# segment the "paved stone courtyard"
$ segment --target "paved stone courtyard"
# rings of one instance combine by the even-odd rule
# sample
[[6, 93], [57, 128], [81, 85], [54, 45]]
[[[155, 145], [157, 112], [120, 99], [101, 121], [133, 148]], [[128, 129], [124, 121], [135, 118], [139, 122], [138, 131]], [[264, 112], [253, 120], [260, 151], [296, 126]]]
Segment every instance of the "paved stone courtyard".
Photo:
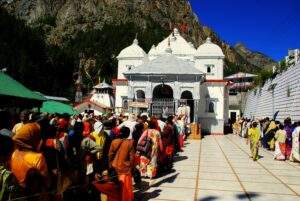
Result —
[[201, 141], [197, 141], [189, 140], [186, 144], [185, 151], [176, 157], [176, 161], [174, 164], [174, 172], [156, 179], [154, 184], [151, 188], [147, 188], [140, 192], [136, 192], [136, 200], [195, 201], [233, 201], [237, 200], [266, 201], [295, 201], [300, 200], [300, 164], [273, 160], [272, 153], [262, 149], [259, 151], [260, 158], [257, 162], [253, 162], [249, 156], [249, 149], [245, 142], [245, 139], [232, 135], [227, 135], [223, 136], [207, 136]]

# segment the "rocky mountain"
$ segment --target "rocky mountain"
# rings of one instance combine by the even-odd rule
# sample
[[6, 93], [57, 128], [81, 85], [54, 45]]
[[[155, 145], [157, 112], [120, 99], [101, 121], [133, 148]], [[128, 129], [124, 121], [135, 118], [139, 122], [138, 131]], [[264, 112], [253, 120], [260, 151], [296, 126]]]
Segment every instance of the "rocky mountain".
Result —
[[241, 43], [237, 43], [234, 47], [235, 50], [244, 58], [251, 64], [258, 67], [263, 67], [266, 69], [272, 69], [272, 66], [277, 65], [276, 62], [264, 54], [256, 51], [252, 51], [248, 49], [245, 45]]
[[[122, 49], [130, 44], [137, 33], [141, 45], [145, 50], [149, 50], [152, 44], [157, 43], [167, 36], [174, 27], [179, 28], [182, 34], [187, 40], [193, 42], [197, 46], [204, 42], [207, 36], [210, 36], [214, 42], [221, 46], [226, 56], [226, 65], [225, 74], [234, 73], [239, 70], [255, 72], [260, 70], [263, 66], [274, 64], [274, 61], [262, 54], [248, 50], [240, 45], [232, 47], [222, 40], [210, 28], [203, 26], [201, 22], [193, 12], [191, 6], [187, 0], [1, 0], [0, 5], [17, 18], [25, 20], [27, 25], [40, 33], [46, 43], [46, 46], [63, 51], [67, 55], [74, 60], [78, 60], [78, 54], [81, 50], [85, 54], [86, 60], [96, 60], [92, 63], [95, 69], [89, 69], [91, 75], [95, 75], [98, 71], [103, 76], [113, 77], [116, 71], [115, 67], [116, 63], [115, 55]], [[74, 62], [74, 69], [78, 62]]]

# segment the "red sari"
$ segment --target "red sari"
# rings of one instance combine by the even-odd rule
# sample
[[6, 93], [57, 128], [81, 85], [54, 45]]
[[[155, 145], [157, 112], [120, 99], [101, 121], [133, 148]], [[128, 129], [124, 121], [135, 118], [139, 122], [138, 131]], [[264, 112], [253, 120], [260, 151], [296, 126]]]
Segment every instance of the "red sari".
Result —
[[161, 153], [160, 154], [160, 163], [162, 164], [166, 164], [170, 163], [170, 158], [172, 158], [174, 151], [174, 128], [172, 124], [167, 123], [164, 128], [162, 134], [161, 132], [161, 136], [163, 147], [163, 149]]

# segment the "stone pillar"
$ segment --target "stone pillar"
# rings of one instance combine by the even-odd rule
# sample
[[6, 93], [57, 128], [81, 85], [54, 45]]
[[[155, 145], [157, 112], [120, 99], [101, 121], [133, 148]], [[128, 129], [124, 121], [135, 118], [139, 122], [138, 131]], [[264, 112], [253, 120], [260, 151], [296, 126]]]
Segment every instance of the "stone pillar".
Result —
[[152, 86], [151, 88], [151, 83], [148, 81], [146, 85], [145, 94], [145, 98], [148, 99], [152, 99], [153, 91]]
[[134, 97], [134, 90], [132, 86], [133, 85], [128, 85], [128, 99], [133, 99]]

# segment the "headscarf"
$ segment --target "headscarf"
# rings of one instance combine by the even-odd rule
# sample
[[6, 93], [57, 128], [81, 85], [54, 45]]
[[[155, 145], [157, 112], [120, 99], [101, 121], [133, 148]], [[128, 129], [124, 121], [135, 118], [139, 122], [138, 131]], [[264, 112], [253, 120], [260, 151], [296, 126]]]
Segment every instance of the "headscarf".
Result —
[[37, 151], [38, 149], [38, 147], [41, 141], [40, 128], [39, 124], [35, 123], [28, 123], [24, 125], [17, 131], [17, 132], [13, 138], [14, 141], [17, 148], [21, 150], [25, 149], [26, 150], [30, 150]]
[[276, 121], [271, 121], [270, 125], [269, 125], [267, 130], [266, 133], [267, 133], [276, 128], [277, 126], [275, 122]]
[[95, 132], [100, 133], [103, 129], [103, 125], [100, 121], [96, 121], [94, 125], [94, 130]]

